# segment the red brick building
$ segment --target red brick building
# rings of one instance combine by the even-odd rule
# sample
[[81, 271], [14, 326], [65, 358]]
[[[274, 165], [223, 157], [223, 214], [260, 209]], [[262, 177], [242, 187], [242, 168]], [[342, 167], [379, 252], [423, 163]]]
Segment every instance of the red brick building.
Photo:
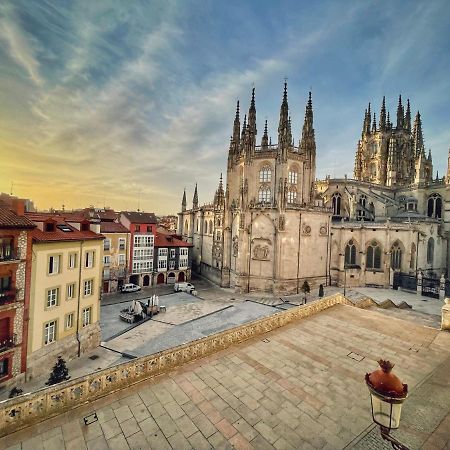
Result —
[[35, 224], [24, 216], [24, 201], [13, 197], [4, 197], [0, 203], [0, 384], [12, 384], [12, 380], [8, 383], [7, 381], [13, 378], [15, 383], [23, 382], [26, 369], [31, 273], [31, 256], [32, 246], [31, 231], [35, 228]]

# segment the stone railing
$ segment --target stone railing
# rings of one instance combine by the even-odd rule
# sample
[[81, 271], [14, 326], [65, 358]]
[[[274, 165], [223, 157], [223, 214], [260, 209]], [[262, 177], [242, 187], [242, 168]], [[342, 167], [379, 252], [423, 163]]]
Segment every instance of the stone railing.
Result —
[[276, 329], [296, 320], [310, 316], [338, 304], [351, 305], [353, 304], [339, 293], [311, 303], [280, 312], [225, 331], [150, 355], [142, 357], [105, 369], [15, 398], [0, 402], [0, 437], [55, 416], [144, 380], [174, 369], [185, 363], [210, 355], [233, 345], [258, 336]]

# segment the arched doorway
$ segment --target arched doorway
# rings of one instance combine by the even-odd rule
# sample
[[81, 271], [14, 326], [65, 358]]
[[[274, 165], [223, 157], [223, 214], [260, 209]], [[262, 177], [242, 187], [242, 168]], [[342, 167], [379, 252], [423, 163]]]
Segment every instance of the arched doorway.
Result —
[[176, 279], [176, 276], [174, 272], [170, 272], [167, 277], [167, 284], [171, 284], [175, 283]]
[[184, 272], [179, 272], [178, 277], [178, 281], [180, 282], [184, 282], [185, 280], [185, 276]]
[[129, 282], [136, 285], [139, 285], [139, 275], [134, 275], [130, 276]]
[[149, 275], [145, 275], [143, 278], [143, 286], [149, 286], [150, 284], [150, 277]]
[[164, 284], [164, 275], [163, 273], [159, 273], [157, 277], [157, 284]]

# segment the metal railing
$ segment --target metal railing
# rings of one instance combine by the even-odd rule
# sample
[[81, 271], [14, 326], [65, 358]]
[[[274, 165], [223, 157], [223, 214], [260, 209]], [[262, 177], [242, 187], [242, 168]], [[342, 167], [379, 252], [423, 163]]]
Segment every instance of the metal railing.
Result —
[[11, 288], [4, 290], [0, 290], [0, 305], [10, 303], [15, 301], [17, 293], [17, 290], [13, 288]]
[[18, 248], [14, 248], [10, 246], [5, 246], [0, 245], [0, 262], [7, 261], [15, 260], [19, 259], [19, 250]]
[[0, 343], [0, 351], [4, 351], [14, 347], [16, 345], [17, 341], [17, 335], [14, 333], [13, 335], [4, 340], [1, 340]]

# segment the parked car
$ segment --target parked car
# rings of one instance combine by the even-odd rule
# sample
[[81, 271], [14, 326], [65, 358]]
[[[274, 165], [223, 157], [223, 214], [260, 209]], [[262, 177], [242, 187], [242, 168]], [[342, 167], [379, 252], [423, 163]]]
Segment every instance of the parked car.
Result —
[[174, 291], [177, 292], [182, 292], [180, 291], [191, 293], [195, 290], [195, 286], [190, 283], [184, 282], [180, 282], [182, 283], [175, 283], [174, 286]]
[[123, 285], [121, 291], [123, 293], [136, 292], [141, 290], [141, 287], [137, 285], [130, 283]]

